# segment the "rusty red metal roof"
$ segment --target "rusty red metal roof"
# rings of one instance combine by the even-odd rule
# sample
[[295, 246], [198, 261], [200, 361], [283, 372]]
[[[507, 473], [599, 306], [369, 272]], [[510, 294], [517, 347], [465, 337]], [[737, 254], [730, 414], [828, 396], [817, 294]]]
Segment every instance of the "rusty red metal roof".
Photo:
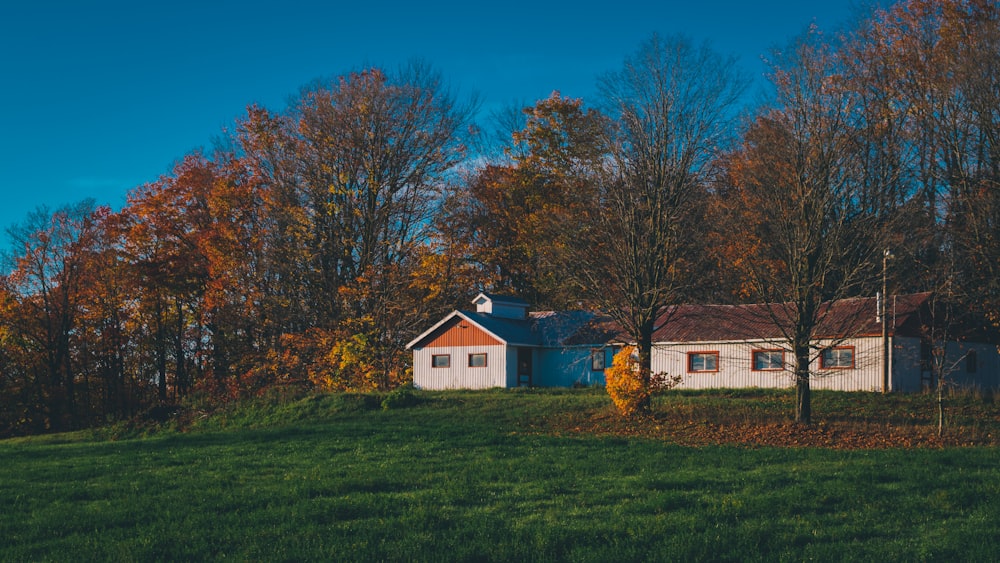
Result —
[[[783, 339], [791, 332], [794, 316], [793, 304], [776, 304], [726, 305], [682, 305], [669, 308], [658, 320], [653, 342], [737, 341], [742, 340]], [[837, 338], [880, 335], [882, 328], [878, 318], [877, 301], [874, 297], [846, 299], [821, 305], [815, 338]], [[921, 309], [926, 308], [931, 293], [891, 296], [888, 304], [889, 332], [896, 335], [918, 336], [922, 324], [917, 320]]]

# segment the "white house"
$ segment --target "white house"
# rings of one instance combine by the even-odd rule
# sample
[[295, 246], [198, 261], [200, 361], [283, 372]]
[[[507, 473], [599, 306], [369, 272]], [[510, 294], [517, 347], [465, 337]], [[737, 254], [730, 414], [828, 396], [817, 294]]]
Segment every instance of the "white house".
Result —
[[[614, 353], [624, 342], [617, 331], [609, 329], [607, 318], [588, 312], [560, 312], [528, 313], [528, 304], [518, 299], [481, 294], [475, 298], [476, 312], [454, 311], [407, 345], [413, 352], [415, 387], [427, 389], [592, 385], [604, 383], [604, 371]], [[811, 387], [851, 391], [882, 391], [886, 377], [891, 391], [915, 391], [935, 385], [932, 366], [935, 350], [942, 351], [947, 380], [959, 385], [991, 389], [1000, 387], [1000, 355], [996, 333], [953, 329], [955, 339], [949, 343], [930, 342], [927, 327], [936, 322], [929, 293], [895, 297], [887, 305], [886, 339], [882, 335], [882, 323], [875, 298], [859, 298], [840, 301], [823, 307], [818, 339], [812, 343]], [[792, 387], [794, 360], [787, 338], [780, 329], [783, 312], [781, 306], [753, 305], [685, 305], [671, 308], [660, 318], [653, 342], [652, 371], [681, 376], [680, 388]]]
[[[889, 391], [916, 391], [934, 386], [933, 354], [936, 348], [945, 351], [943, 362], [948, 380], [957, 385], [985, 388], [1000, 388], [1000, 363], [996, 335], [957, 326], [951, 327], [953, 340], [943, 344], [930, 342], [928, 328], [937, 322], [930, 293], [895, 296], [886, 305], [886, 339], [875, 298], [844, 299], [821, 308], [817, 339], [812, 342], [811, 388], [851, 391], [881, 391], [887, 378]], [[734, 388], [757, 387], [781, 388], [793, 385], [794, 356], [786, 334], [780, 328], [788, 315], [781, 305], [750, 305], [718, 306], [688, 305], [672, 308], [662, 317], [654, 337], [652, 371], [683, 375], [680, 388]]]
[[597, 315], [582, 311], [529, 313], [527, 303], [520, 299], [480, 293], [473, 301], [477, 311], [454, 311], [409, 343], [406, 348], [413, 350], [414, 371], [414, 386], [424, 389], [478, 389], [496, 387], [538, 386], [561, 387], [602, 384], [605, 362], [610, 365], [610, 347], [604, 347], [612, 334], [592, 335], [588, 331]]

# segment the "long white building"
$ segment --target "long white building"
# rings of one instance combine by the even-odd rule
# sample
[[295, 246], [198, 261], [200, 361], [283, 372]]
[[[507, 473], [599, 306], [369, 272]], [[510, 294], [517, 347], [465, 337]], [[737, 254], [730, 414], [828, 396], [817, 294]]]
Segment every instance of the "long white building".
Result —
[[[406, 345], [413, 352], [414, 386], [424, 389], [477, 389], [493, 387], [603, 385], [605, 369], [624, 341], [605, 316], [583, 311], [529, 313], [526, 301], [483, 293], [475, 298], [476, 311], [454, 311]], [[889, 391], [914, 391], [935, 386], [941, 374], [952, 384], [992, 389], [1000, 387], [1000, 357], [995, 333], [953, 329], [954, 339], [948, 342], [932, 342], [934, 317], [930, 294], [914, 294], [891, 299], [887, 306], [885, 339], [875, 298], [860, 298], [841, 301], [824, 308], [817, 339], [812, 343], [810, 379], [812, 388], [852, 391], [882, 391], [887, 374]], [[660, 318], [653, 342], [652, 371], [682, 378], [679, 388], [780, 388], [793, 386], [794, 355], [781, 328], [783, 311], [780, 306], [756, 305], [718, 306], [688, 305], [671, 308]]]

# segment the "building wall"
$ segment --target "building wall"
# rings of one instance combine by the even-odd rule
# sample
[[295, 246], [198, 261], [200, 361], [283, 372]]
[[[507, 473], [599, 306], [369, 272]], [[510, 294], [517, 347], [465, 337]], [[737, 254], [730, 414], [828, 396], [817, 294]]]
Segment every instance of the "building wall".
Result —
[[456, 316], [440, 327], [424, 339], [424, 347], [478, 346], [483, 345], [497, 345], [502, 343], [479, 327], [460, 317]]
[[[945, 365], [949, 367], [949, 372], [946, 376], [949, 383], [962, 387], [982, 389], [997, 389], [1000, 385], [1000, 351], [996, 345], [965, 343], [950, 343], [947, 348]], [[969, 358], [970, 353], [975, 354], [974, 365], [970, 365]]]
[[[788, 347], [765, 342], [741, 342], [660, 343], [653, 347], [652, 367], [654, 372], [683, 376], [679, 388], [693, 389], [716, 388], [788, 388], [794, 385], [794, 359]], [[427, 337], [423, 347], [413, 349], [415, 387], [425, 389], [477, 389], [517, 386], [517, 347], [509, 347], [472, 323], [456, 317]], [[882, 342], [880, 337], [859, 337], [839, 343], [828, 341], [818, 342], [817, 346], [850, 347], [853, 351], [854, 365], [843, 369], [821, 369], [818, 352], [811, 365], [811, 388], [850, 391], [882, 391]], [[586, 346], [557, 348], [533, 348], [533, 385], [543, 387], [570, 387], [574, 385], [601, 385], [605, 383], [604, 370], [594, 370], [591, 361], [591, 352], [601, 348]], [[1000, 350], [993, 344], [950, 343], [947, 348], [948, 380], [952, 385], [985, 389], [1000, 389]], [[891, 341], [890, 391], [917, 392], [933, 384], [926, 367], [919, 338], [893, 337]], [[784, 349], [784, 369], [753, 370], [753, 351]], [[692, 372], [689, 368], [689, 354], [696, 352], [717, 354], [717, 372]], [[467, 358], [474, 353], [487, 353], [487, 366], [470, 368]], [[452, 359], [448, 368], [432, 367], [432, 356], [445, 353]], [[969, 372], [969, 351], [975, 354], [975, 372]], [[611, 365], [611, 354], [607, 353], [606, 367]]]
[[518, 383], [517, 379], [518, 375], [518, 351], [516, 347], [505, 348], [505, 355], [504, 366], [505, 372], [503, 376], [503, 387], [510, 388], [517, 387]]
[[[652, 356], [652, 368], [654, 373], [665, 373], [670, 376], [681, 375], [682, 379], [677, 388], [687, 389], [760, 387], [765, 388], [788, 388], [794, 385], [794, 357], [788, 347], [766, 342], [702, 342], [678, 344], [656, 344]], [[814, 389], [827, 389], [851, 391], [881, 391], [881, 338], [858, 338], [835, 344], [831, 341], [817, 342], [818, 346], [852, 347], [854, 351], [854, 364], [852, 368], [821, 369], [818, 353], [811, 363], [810, 387]], [[753, 370], [753, 351], [758, 350], [774, 350], [784, 348], [784, 368], [773, 370]], [[717, 354], [717, 372], [693, 372], [689, 370], [689, 357], [691, 353]]]
[[567, 347], [565, 348], [541, 348], [536, 350], [535, 379], [535, 385], [546, 387], [571, 387], [575, 385], [604, 385], [604, 370], [593, 370], [591, 360], [591, 347]]
[[[952, 342], [945, 347], [945, 356], [943, 363], [946, 373], [946, 385], [969, 388], [986, 389], [1000, 389], [1000, 353], [996, 345], [976, 343]], [[894, 373], [892, 391], [917, 392], [935, 386], [931, 368], [924, 359], [919, 337], [896, 337], [894, 341], [893, 369]], [[975, 360], [970, 363], [970, 354], [975, 354]]]
[[[419, 389], [437, 390], [448, 389], [481, 389], [509, 386], [508, 377], [508, 361], [505, 345], [447, 346], [425, 347], [413, 350], [413, 362], [414, 386]], [[487, 354], [487, 367], [468, 367], [469, 354], [483, 353]], [[433, 355], [450, 355], [450, 368], [437, 368], [432, 366]]]
[[897, 337], [892, 338], [892, 375], [891, 390], [901, 392], [920, 392], [923, 385], [921, 379], [921, 348], [920, 339], [915, 337]]

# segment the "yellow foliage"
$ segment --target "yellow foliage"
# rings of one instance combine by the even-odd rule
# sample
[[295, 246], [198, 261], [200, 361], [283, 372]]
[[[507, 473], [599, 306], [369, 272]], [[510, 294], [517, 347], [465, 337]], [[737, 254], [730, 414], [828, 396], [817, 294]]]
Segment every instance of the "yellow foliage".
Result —
[[380, 361], [378, 351], [365, 333], [348, 334], [338, 331], [314, 328], [301, 333], [283, 335], [281, 339], [281, 349], [268, 353], [264, 363], [244, 376], [244, 392], [257, 392], [273, 385], [288, 384], [306, 384], [315, 389], [327, 392], [364, 392], [395, 387], [405, 383], [410, 376], [405, 362], [395, 355], [386, 361]]
[[621, 414], [629, 417], [637, 414], [644, 405], [648, 405], [651, 393], [648, 377], [641, 373], [635, 353], [635, 346], [626, 346], [615, 355], [611, 367], [605, 371], [606, 390]]
[[643, 372], [639, 365], [635, 346], [626, 346], [615, 355], [611, 367], [605, 371], [606, 390], [614, 403], [624, 417], [632, 417], [648, 406], [653, 391], [670, 389], [681, 382], [681, 376], [670, 376], [665, 373], [649, 374]]

